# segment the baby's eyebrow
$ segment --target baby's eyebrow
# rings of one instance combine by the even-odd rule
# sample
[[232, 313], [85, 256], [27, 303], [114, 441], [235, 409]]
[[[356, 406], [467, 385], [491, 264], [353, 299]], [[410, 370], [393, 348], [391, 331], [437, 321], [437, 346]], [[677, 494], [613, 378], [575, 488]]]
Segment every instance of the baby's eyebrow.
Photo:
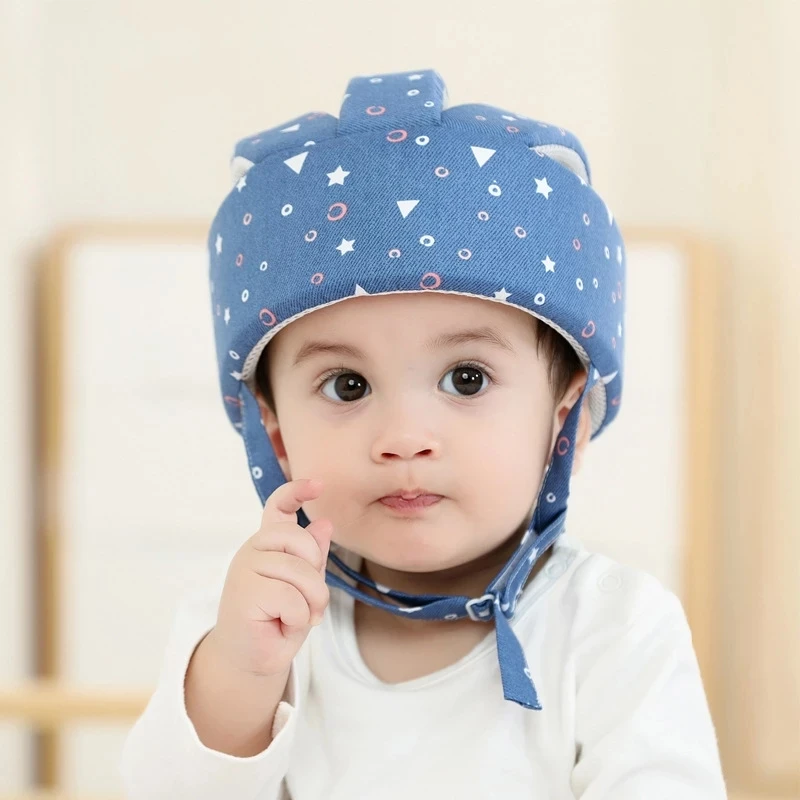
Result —
[[[516, 352], [509, 340], [493, 328], [487, 327], [463, 330], [438, 335], [427, 341], [424, 349], [431, 351], [476, 342], [482, 342], [505, 350], [513, 354]], [[306, 341], [295, 357], [293, 366], [297, 366], [304, 361], [318, 355], [325, 354], [331, 354], [354, 359], [366, 360], [366, 355], [359, 349], [353, 345], [341, 343], [318, 341]]]

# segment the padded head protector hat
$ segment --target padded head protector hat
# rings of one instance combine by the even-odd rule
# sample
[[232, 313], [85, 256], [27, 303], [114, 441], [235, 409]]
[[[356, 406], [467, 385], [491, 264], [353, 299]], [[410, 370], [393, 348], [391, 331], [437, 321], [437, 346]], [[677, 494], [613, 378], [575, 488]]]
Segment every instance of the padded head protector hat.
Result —
[[[592, 187], [587, 157], [579, 141], [566, 130], [488, 105], [468, 104], [447, 108], [445, 86], [437, 71], [425, 71], [353, 78], [348, 86], [338, 118], [325, 113], [309, 113], [237, 142], [232, 160], [233, 187], [220, 206], [209, 231], [210, 284], [221, 389], [228, 417], [244, 440], [252, 478], [262, 504], [285, 479], [262, 424], [255, 383], [257, 360], [272, 336], [308, 312], [360, 295], [417, 292], [453, 293], [513, 305], [556, 329], [574, 348], [588, 374], [584, 391], [566, 418], [543, 479], [532, 521], [512, 556], [481, 597], [405, 594], [377, 584], [347, 566], [332, 550], [330, 559], [356, 586], [328, 570], [326, 582], [371, 605], [416, 619], [464, 619], [495, 624], [500, 672], [505, 698], [534, 710], [542, 707], [521, 645], [510, 624], [522, 589], [536, 562], [564, 530], [578, 419], [584, 402], [589, 404], [593, 439], [615, 418], [620, 405], [623, 371], [624, 246], [611, 210]], [[375, 589], [385, 601], [360, 591], [358, 584]], [[302, 510], [297, 516], [302, 526], [310, 524]]]

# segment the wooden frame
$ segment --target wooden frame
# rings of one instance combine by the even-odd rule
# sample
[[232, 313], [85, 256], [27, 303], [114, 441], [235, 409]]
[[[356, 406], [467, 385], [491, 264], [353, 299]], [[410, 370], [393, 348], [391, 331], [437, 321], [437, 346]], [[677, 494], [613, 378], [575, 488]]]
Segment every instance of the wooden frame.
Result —
[[[39, 785], [52, 792], [58, 787], [59, 728], [70, 719], [132, 719], [139, 715], [147, 700], [147, 691], [115, 691], [83, 690], [59, 684], [59, 653], [62, 645], [57, 613], [61, 571], [60, 502], [57, 479], [62, 468], [63, 406], [60, 350], [65, 267], [71, 248], [85, 239], [203, 241], [207, 233], [207, 225], [188, 222], [179, 224], [87, 224], [69, 228], [56, 235], [47, 248], [39, 275], [37, 319], [37, 385], [45, 374], [51, 389], [45, 393], [36, 391], [39, 439], [37, 450], [38, 473], [42, 481], [37, 524], [36, 558], [37, 680], [26, 686], [0, 692], [0, 718], [22, 719], [41, 730], [37, 775]], [[719, 258], [710, 245], [676, 229], [625, 229], [626, 242], [630, 245], [660, 244], [674, 246], [688, 259], [688, 322], [692, 335], [687, 337], [688, 441], [686, 532], [683, 597], [712, 713], [719, 711], [721, 699], [721, 647], [718, 624], [723, 608], [720, 583], [714, 580], [715, 555], [720, 545], [721, 468], [719, 462], [720, 425], [715, 409], [719, 384]], [[59, 794], [31, 794], [24, 797], [55, 800]]]

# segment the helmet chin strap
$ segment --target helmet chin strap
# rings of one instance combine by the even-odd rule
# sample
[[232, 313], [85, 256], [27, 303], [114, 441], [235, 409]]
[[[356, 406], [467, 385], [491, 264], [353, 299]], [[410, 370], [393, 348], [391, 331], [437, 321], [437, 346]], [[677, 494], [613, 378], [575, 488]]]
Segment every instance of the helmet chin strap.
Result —
[[[575, 449], [574, 445], [583, 402], [595, 382], [589, 378], [580, 397], [569, 413], [559, 435], [549, 464], [544, 476], [534, 513], [518, 547], [480, 598], [434, 594], [412, 595], [379, 584], [348, 566], [334, 553], [330, 553], [329, 560], [348, 577], [354, 581], [353, 585], [328, 569], [326, 583], [341, 589], [360, 601], [393, 614], [414, 619], [441, 620], [455, 620], [468, 617], [475, 621], [495, 623], [500, 670], [505, 699], [515, 702], [528, 709], [541, 710], [541, 704], [522, 647], [509, 622], [515, 612], [517, 603], [536, 563], [564, 531], [569, 485]], [[358, 586], [367, 586], [376, 593], [395, 602], [387, 602], [361, 590]]]

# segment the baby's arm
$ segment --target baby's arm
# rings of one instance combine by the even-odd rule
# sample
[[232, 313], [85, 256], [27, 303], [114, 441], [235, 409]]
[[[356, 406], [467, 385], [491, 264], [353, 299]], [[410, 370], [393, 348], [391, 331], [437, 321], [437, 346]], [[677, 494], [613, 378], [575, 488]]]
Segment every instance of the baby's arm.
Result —
[[577, 680], [576, 721], [577, 760], [571, 779], [573, 794], [581, 800], [632, 800], [666, 798], [686, 800], [723, 800], [727, 796], [719, 758], [718, 746], [685, 613], [677, 597], [654, 580], [641, 587], [632, 619], [610, 619], [609, 626], [588, 637], [576, 655]]
[[[123, 754], [122, 772], [129, 800], [198, 800], [227, 797], [275, 800], [281, 796], [283, 779], [288, 770], [298, 706], [298, 664], [305, 656], [304, 644], [312, 628], [322, 620], [330, 595], [324, 579], [332, 525], [321, 518], [304, 528], [297, 524], [297, 513], [304, 501], [316, 498], [322, 491], [321, 481], [296, 480], [279, 486], [266, 502], [259, 530], [242, 545], [231, 560], [220, 596], [188, 607], [179, 615], [156, 692], [129, 735]], [[289, 703], [281, 702], [287, 690]]]
[[[180, 800], [184, 798], [218, 800], [222, 797], [246, 797], [273, 800], [280, 798], [283, 777], [287, 772], [299, 705], [301, 701], [296, 664], [292, 667], [286, 692], [276, 711], [264, 713], [265, 718], [274, 714], [269, 747], [251, 757], [235, 757], [203, 744], [187, 712], [185, 701], [185, 680], [189, 664], [196, 647], [216, 621], [218, 596], [193, 597], [182, 605], [176, 619], [157, 688], [145, 711], [131, 730], [125, 743], [122, 761], [123, 783], [127, 800]], [[220, 694], [219, 704], [226, 702]]]

